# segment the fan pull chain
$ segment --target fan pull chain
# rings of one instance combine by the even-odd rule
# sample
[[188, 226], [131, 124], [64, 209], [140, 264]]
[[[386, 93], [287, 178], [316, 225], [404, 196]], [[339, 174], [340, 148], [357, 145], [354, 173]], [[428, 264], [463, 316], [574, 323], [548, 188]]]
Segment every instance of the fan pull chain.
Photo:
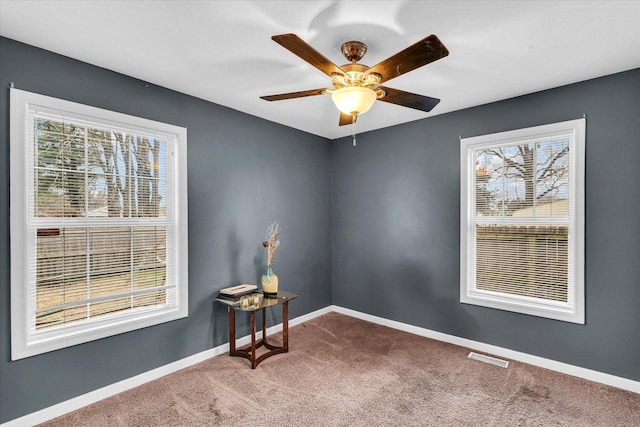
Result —
[[353, 114], [352, 117], [352, 135], [353, 139], [352, 144], [354, 148], [356, 145], [356, 116], [357, 118], [356, 114]]

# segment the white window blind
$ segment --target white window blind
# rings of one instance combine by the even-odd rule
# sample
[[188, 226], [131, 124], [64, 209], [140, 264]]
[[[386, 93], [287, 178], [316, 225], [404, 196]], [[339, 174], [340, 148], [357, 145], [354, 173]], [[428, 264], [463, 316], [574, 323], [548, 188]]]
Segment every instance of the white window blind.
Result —
[[12, 196], [12, 256], [12, 324], [12, 358], [19, 358], [186, 316], [187, 312], [186, 242], [186, 129], [12, 89], [12, 154], [11, 158]]
[[584, 324], [583, 242], [584, 237], [584, 119], [496, 134], [462, 139], [461, 160], [461, 301], [468, 303], [575, 322]]

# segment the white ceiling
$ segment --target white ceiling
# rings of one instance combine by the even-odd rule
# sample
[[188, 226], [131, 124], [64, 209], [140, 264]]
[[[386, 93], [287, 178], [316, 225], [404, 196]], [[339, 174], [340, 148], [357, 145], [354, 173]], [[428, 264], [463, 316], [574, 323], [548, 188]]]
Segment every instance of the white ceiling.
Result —
[[347, 61], [340, 54], [340, 44], [350, 40], [364, 41], [369, 51], [360, 63], [371, 66], [430, 34], [436, 34], [450, 51], [450, 56], [384, 83], [390, 87], [442, 99], [430, 114], [379, 101], [357, 121], [357, 132], [363, 132], [640, 67], [640, 1], [103, 1], [0, 1], [0, 35], [49, 50], [260, 117], [331, 139], [351, 134], [351, 126], [338, 127], [338, 112], [328, 95], [271, 102], [261, 100], [258, 96], [329, 87], [331, 79], [270, 39], [274, 34], [295, 33], [339, 66]]

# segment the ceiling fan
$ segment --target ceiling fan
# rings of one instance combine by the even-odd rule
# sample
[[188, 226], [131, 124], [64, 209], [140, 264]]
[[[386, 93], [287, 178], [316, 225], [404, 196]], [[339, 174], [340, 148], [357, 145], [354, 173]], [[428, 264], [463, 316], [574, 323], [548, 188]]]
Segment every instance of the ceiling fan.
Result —
[[273, 35], [272, 40], [284, 47], [331, 78], [333, 87], [314, 89], [260, 97], [268, 102], [309, 96], [330, 94], [340, 113], [339, 126], [355, 123], [357, 117], [370, 109], [376, 100], [382, 101], [427, 112], [431, 111], [441, 100], [383, 86], [382, 83], [447, 56], [450, 52], [434, 34], [419, 41], [390, 57], [371, 67], [358, 63], [366, 53], [367, 47], [363, 42], [350, 41], [343, 44], [341, 48], [342, 54], [350, 63], [340, 66], [336, 65], [295, 34]]

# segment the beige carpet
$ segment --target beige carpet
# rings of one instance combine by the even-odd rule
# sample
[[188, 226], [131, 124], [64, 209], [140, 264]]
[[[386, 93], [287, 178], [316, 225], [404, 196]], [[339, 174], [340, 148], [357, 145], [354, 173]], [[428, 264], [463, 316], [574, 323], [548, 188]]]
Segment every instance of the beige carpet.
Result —
[[246, 359], [222, 355], [102, 401], [44, 424], [50, 426], [200, 426], [226, 425], [261, 426], [640, 426], [640, 395], [512, 361], [507, 369], [468, 359], [468, 349], [416, 336], [335, 313], [330, 313], [290, 329], [290, 352], [267, 359], [252, 371]]

